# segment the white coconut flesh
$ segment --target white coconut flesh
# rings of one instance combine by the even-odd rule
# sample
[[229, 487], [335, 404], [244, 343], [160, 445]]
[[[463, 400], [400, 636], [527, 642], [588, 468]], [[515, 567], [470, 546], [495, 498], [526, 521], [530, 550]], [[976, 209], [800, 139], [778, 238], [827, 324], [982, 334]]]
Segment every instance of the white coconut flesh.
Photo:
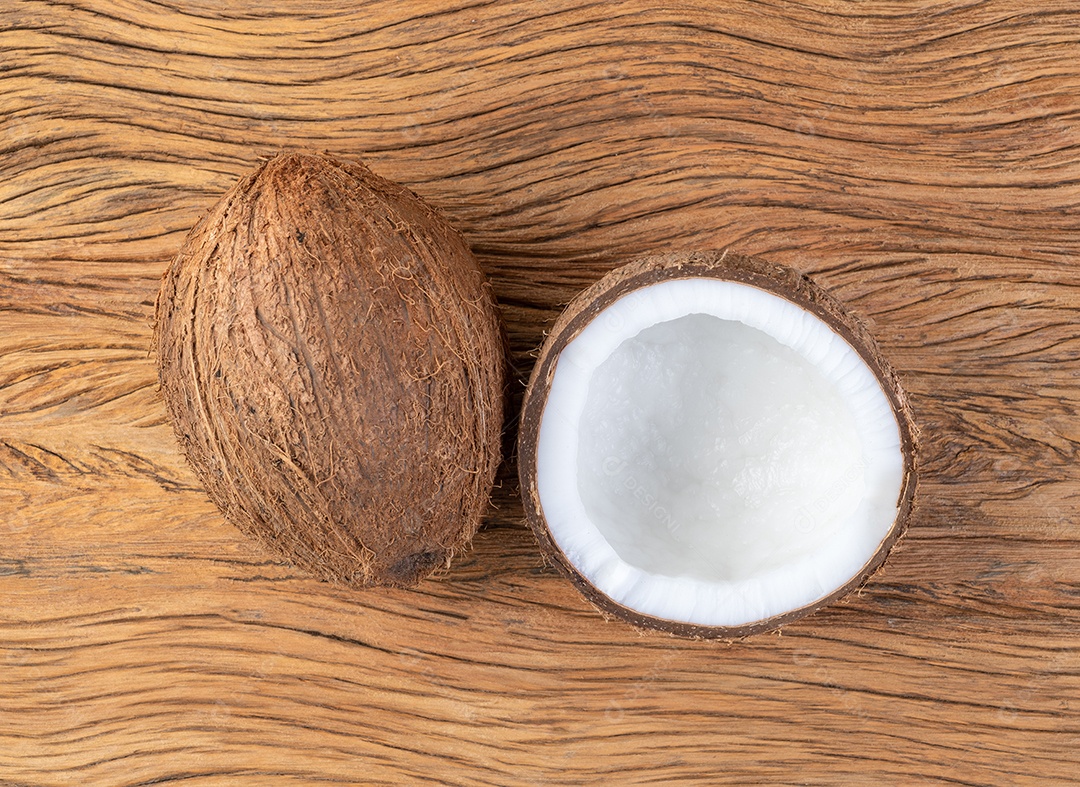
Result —
[[543, 412], [537, 450], [537, 487], [543, 514], [553, 540], [578, 573], [604, 595], [639, 614], [708, 627], [740, 627], [813, 605], [860, 575], [888, 537], [897, 516], [904, 466], [897, 418], [875, 374], [849, 343], [821, 319], [784, 298], [749, 285], [713, 279], [679, 279], [644, 286], [607, 307], [561, 351]]

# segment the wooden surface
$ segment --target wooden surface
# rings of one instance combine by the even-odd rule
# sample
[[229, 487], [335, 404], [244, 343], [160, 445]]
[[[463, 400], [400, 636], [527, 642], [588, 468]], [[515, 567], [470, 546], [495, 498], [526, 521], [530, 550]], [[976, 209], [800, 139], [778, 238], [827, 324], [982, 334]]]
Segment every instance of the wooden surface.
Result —
[[[306, 1], [261, 3], [5, 0], [0, 12], [0, 783], [7, 785], [599, 784], [1074, 784], [1080, 772], [1080, 17], [1072, 2], [653, 3], [479, 2], [460, 5]], [[868, 321], [909, 390], [926, 449], [918, 510], [908, 537], [861, 595], [774, 634], [726, 644], [681, 641], [604, 621], [543, 561], [523, 524], [512, 463], [505, 468], [496, 511], [468, 554], [416, 591], [350, 592], [318, 583], [272, 561], [220, 519], [179, 457], [156, 388], [148, 325], [160, 274], [191, 224], [257, 158], [289, 146], [356, 155], [444, 209], [472, 242], [500, 297], [521, 375], [562, 304], [631, 253], [724, 246], [799, 267]]]

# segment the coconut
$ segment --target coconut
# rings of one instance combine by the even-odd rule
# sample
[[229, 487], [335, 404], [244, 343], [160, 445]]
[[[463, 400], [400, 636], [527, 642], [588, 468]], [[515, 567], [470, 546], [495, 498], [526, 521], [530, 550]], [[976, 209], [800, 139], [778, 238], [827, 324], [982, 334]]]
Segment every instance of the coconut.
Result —
[[193, 229], [165, 274], [157, 302], [155, 340], [161, 389], [180, 445], [208, 494], [230, 522], [294, 564], [322, 578], [355, 586], [416, 584], [467, 545], [485, 513], [500, 453], [504, 360], [501, 329], [490, 287], [462, 236], [415, 194], [356, 163], [320, 155], [284, 154], [267, 161], [238, 182]]
[[908, 402], [896, 376], [865, 327], [820, 287], [790, 269], [730, 253], [700, 252], [644, 257], [610, 273], [569, 304], [544, 343], [525, 395], [518, 444], [521, 489], [527, 518], [544, 552], [599, 609], [637, 625], [695, 637], [737, 637], [780, 626], [822, 607], [861, 585], [881, 565], [909, 519], [916, 482], [916, 435]]

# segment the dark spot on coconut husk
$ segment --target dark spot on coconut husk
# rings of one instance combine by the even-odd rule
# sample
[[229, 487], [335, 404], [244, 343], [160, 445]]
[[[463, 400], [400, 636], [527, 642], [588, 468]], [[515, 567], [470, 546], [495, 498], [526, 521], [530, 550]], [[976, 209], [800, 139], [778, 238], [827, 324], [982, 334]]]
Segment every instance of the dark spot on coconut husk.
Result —
[[427, 576], [435, 569], [446, 561], [448, 556], [445, 551], [423, 551], [408, 556], [396, 562], [390, 566], [387, 572], [387, 576], [394, 584], [406, 586], [414, 584], [420, 579]]
[[379, 177], [360, 164], [318, 155], [290, 154], [272, 158], [236, 184], [193, 229], [165, 275], [157, 303], [155, 341], [162, 392], [180, 444], [210, 496], [231, 522], [275, 551], [322, 578], [356, 585], [413, 584], [470, 541], [484, 515], [499, 458], [504, 382], [503, 337], [490, 288], [463, 238], [435, 211], [407, 189]]

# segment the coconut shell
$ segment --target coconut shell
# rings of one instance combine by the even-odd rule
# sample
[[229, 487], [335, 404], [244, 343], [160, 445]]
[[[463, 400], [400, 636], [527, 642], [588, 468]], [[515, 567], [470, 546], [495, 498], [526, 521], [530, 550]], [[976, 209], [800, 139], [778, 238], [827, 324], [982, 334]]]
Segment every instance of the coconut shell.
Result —
[[238, 182], [192, 230], [165, 275], [157, 302], [155, 341], [161, 389], [180, 445], [208, 494], [228, 520], [284, 558], [321, 578], [354, 586], [415, 584], [468, 544], [485, 512], [499, 459], [505, 365], [501, 329], [491, 289], [464, 239], [441, 215], [406, 188], [377, 176], [361, 164], [319, 155], [289, 154], [270, 159]]
[[[895, 373], [866, 327], [836, 300], [807, 277], [787, 267], [724, 251], [697, 251], [640, 257], [609, 273], [573, 300], [560, 316], [543, 345], [529, 381], [523, 403], [518, 441], [519, 480], [527, 520], [545, 557], [575, 584], [584, 597], [606, 616], [614, 616], [642, 629], [657, 629], [681, 636], [696, 638], [736, 638], [780, 627], [832, 603], [864, 584], [882, 566], [890, 550], [905, 531], [914, 507], [917, 473], [917, 433], [908, 399]], [[561, 352], [598, 315], [617, 300], [641, 288], [664, 281], [690, 278], [712, 278], [747, 284], [783, 297], [819, 317], [859, 353], [881, 384], [897, 419], [904, 462], [904, 472], [896, 519], [884, 541], [852, 580], [810, 605], [742, 626], [706, 626], [654, 617], [626, 607], [603, 593], [582, 576], [556, 543], [547, 526], [539, 494], [537, 474], [537, 452], [541, 419]]]

